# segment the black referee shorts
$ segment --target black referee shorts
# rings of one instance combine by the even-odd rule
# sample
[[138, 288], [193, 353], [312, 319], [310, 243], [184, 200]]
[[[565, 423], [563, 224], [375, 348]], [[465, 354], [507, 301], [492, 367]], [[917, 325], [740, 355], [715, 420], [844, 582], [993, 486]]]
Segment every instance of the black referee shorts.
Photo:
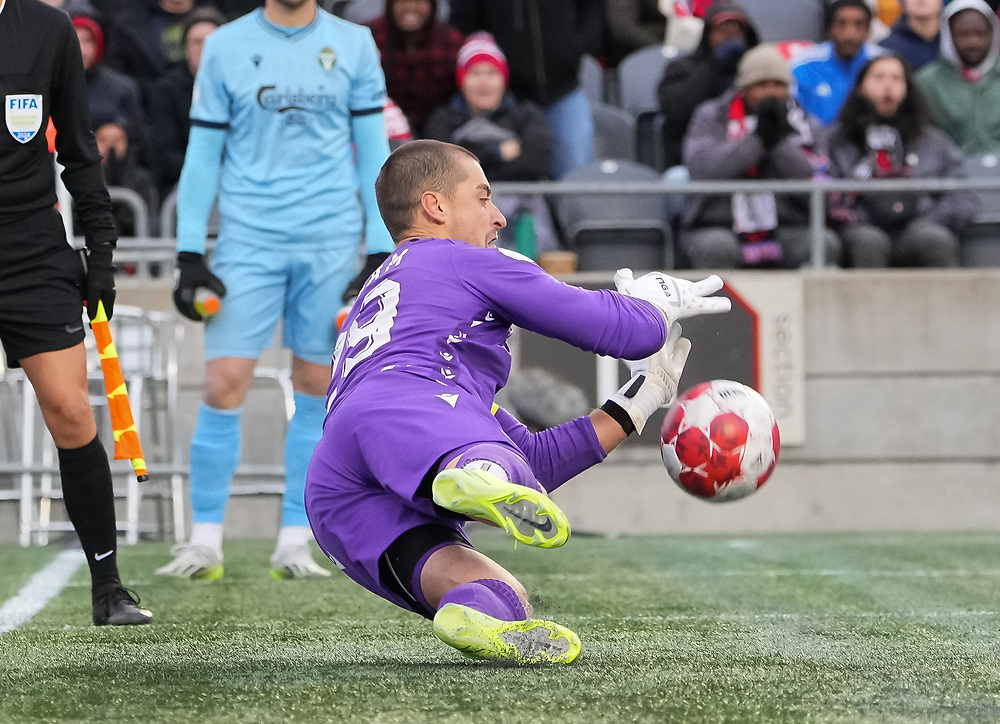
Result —
[[68, 245], [62, 219], [53, 207], [10, 218], [0, 215], [0, 341], [6, 354], [9, 367], [18, 367], [20, 359], [41, 353], [73, 347], [84, 339], [83, 304], [85, 285], [85, 271], [78, 252]]

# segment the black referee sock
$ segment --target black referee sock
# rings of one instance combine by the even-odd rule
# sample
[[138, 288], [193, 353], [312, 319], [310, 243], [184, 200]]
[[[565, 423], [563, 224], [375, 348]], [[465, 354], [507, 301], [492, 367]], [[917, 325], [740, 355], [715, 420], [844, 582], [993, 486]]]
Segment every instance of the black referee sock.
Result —
[[86, 555], [91, 574], [93, 590], [98, 590], [107, 585], [120, 583], [116, 560], [117, 534], [111, 471], [106, 452], [97, 436], [89, 443], [76, 449], [58, 449], [58, 453], [65, 507]]

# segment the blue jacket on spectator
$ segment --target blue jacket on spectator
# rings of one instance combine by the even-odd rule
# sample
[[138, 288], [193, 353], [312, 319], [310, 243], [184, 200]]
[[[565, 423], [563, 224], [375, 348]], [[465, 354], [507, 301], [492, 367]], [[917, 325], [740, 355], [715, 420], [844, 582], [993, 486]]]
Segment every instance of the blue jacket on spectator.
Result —
[[915, 71], [938, 59], [940, 55], [940, 33], [930, 40], [926, 40], [915, 32], [906, 22], [905, 17], [897, 21], [893, 26], [889, 35], [880, 42], [880, 46], [903, 57], [908, 61]]
[[791, 70], [796, 87], [794, 91], [798, 103], [810, 114], [816, 117], [825, 126], [829, 126], [836, 118], [844, 101], [853, 88], [858, 73], [868, 60], [885, 52], [880, 46], [866, 43], [852, 60], [846, 61], [837, 56], [832, 42], [826, 41], [803, 51], [792, 60]]

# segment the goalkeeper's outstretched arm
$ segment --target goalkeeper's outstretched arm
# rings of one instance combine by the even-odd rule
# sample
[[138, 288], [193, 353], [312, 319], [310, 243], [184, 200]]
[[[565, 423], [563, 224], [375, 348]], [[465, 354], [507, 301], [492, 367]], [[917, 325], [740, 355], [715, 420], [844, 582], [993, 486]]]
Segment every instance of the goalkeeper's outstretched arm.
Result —
[[623, 442], [631, 432], [641, 432], [649, 416], [672, 402], [676, 397], [678, 382], [690, 351], [690, 342], [681, 336], [682, 328], [675, 322], [663, 347], [649, 358], [628, 363], [632, 376], [627, 384], [601, 407], [588, 415], [534, 434], [502, 408], [497, 408], [494, 414], [506, 433], [524, 454], [538, 481], [550, 492], [583, 471], [604, 460], [608, 453]]

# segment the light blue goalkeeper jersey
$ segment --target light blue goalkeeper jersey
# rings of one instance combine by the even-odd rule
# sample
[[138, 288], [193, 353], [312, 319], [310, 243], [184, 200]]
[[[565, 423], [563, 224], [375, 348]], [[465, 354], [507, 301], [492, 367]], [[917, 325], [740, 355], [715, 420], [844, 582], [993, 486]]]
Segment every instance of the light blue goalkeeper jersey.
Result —
[[338, 238], [346, 246], [356, 246], [363, 220], [351, 132], [351, 117], [381, 112], [386, 93], [379, 57], [370, 31], [318, 9], [316, 19], [306, 27], [285, 29], [270, 24], [259, 9], [214, 31], [206, 40], [194, 90], [191, 114], [192, 125], [227, 130], [219, 188], [219, 209], [227, 236], [238, 235], [251, 244], [290, 243], [328, 246]]

